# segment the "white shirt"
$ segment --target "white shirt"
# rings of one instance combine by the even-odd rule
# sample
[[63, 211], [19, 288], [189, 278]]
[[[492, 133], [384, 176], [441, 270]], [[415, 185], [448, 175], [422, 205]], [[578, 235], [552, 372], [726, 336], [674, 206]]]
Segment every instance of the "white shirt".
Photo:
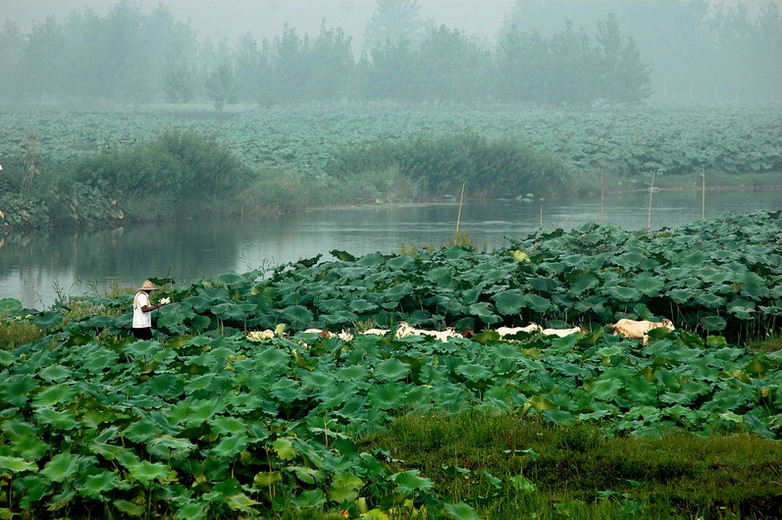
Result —
[[140, 291], [134, 295], [132, 328], [151, 328], [152, 322], [151, 311], [147, 312], [142, 311], [141, 308], [150, 305], [149, 295], [144, 291]]

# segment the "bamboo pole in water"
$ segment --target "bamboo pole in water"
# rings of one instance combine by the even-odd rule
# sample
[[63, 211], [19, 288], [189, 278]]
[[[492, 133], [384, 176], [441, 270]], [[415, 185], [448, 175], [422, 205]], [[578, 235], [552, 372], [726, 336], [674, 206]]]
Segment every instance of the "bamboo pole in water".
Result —
[[705, 172], [703, 166], [702, 168], [701, 174], [702, 180], [702, 187], [701, 192], [702, 190], [701, 205], [701, 218], [703, 219], [705, 216], [705, 195], [706, 187]]
[[458, 235], [460, 228], [460, 223], [462, 208], [465, 189], [466, 183], [463, 183], [462, 190], [461, 188], [461, 193], [458, 210], [456, 226], [456, 234]]
[[604, 226], [605, 220], [605, 207], [604, 203], [605, 195], [604, 178], [604, 174], [605, 173], [601, 172], [600, 177], [600, 184], [601, 188], [600, 193], [600, 224]]
[[649, 189], [649, 200], [648, 204], [647, 225], [647, 229], [651, 232], [652, 218], [652, 201], [653, 197], [655, 180], [656, 176], [656, 170], [652, 170], [652, 178], [651, 185]]

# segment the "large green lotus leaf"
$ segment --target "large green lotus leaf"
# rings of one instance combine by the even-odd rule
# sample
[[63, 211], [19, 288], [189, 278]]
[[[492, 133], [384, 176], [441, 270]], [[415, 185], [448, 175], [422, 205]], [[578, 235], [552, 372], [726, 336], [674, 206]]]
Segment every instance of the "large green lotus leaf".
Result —
[[706, 331], [711, 332], [724, 330], [727, 326], [726, 320], [721, 317], [712, 315], [713, 316], [705, 316], [700, 319], [699, 323]]
[[0, 365], [6, 366], [11, 366], [17, 361], [17, 357], [9, 351], [0, 350]]
[[498, 294], [493, 297], [496, 306], [497, 312], [503, 315], [512, 315], [519, 314], [526, 302], [524, 293], [518, 289], [510, 289]]
[[61, 384], [51, 386], [40, 392], [33, 399], [34, 406], [39, 407], [50, 407], [62, 403], [71, 404], [72, 399], [76, 393], [73, 387], [66, 385]]
[[643, 377], [630, 377], [625, 383], [624, 388], [630, 398], [635, 402], [642, 404], [655, 404], [657, 393], [657, 386]]
[[395, 358], [391, 358], [379, 363], [375, 368], [374, 373], [376, 380], [383, 382], [393, 382], [407, 377], [410, 372], [410, 366]]
[[755, 309], [743, 306], [737, 305], [729, 307], [728, 312], [738, 318], [744, 320], [750, 320], [754, 319], [754, 315]]
[[311, 311], [302, 305], [295, 305], [288, 307], [282, 311], [282, 316], [295, 329], [304, 328], [312, 323], [313, 319], [313, 315]]
[[128, 468], [130, 477], [138, 481], [145, 486], [152, 480], [164, 480], [170, 477], [170, 471], [166, 465], [161, 463], [154, 463], [142, 460], [140, 462], [129, 465]]
[[477, 302], [469, 306], [470, 314], [476, 315], [483, 322], [487, 324], [498, 323], [502, 321], [502, 319], [494, 313], [494, 306], [488, 302]]
[[442, 289], [454, 288], [454, 283], [452, 270], [447, 267], [437, 267], [430, 270], [426, 276], [426, 278], [434, 283], [437, 288]]
[[205, 518], [209, 510], [209, 503], [207, 502], [193, 501], [195, 502], [189, 502], [177, 509], [175, 518], [178, 520], [201, 520]]
[[147, 449], [150, 454], [160, 459], [167, 460], [172, 459], [179, 460], [183, 459], [198, 447], [187, 439], [183, 438], [174, 437], [168, 433], [147, 442]]
[[44, 311], [30, 318], [30, 322], [43, 329], [51, 329], [57, 327], [62, 323], [64, 316], [61, 312], [55, 311]]
[[39, 468], [36, 463], [18, 457], [0, 456], [0, 468], [14, 473], [24, 472], [26, 471], [37, 472]]
[[221, 286], [213, 286], [203, 285], [198, 288], [198, 293], [207, 299], [211, 303], [220, 303], [227, 302], [230, 298], [228, 288]]
[[140, 517], [146, 513], [146, 507], [126, 500], [115, 500], [111, 503], [115, 508], [126, 515], [133, 517]]
[[249, 444], [249, 438], [245, 435], [241, 434], [239, 435], [230, 435], [222, 437], [218, 444], [213, 448], [212, 452], [215, 456], [227, 458], [233, 457], [246, 449]]
[[226, 272], [215, 277], [211, 280], [230, 286], [248, 283], [246, 279], [240, 275], [234, 272]]
[[288, 378], [282, 378], [271, 385], [270, 392], [275, 398], [284, 403], [290, 403], [298, 399], [306, 399], [308, 394], [301, 389], [296, 381]]
[[71, 369], [65, 366], [61, 365], [52, 365], [44, 369], [39, 372], [39, 375], [44, 378], [52, 381], [56, 381], [64, 379], [71, 377], [72, 373]]
[[368, 301], [364, 299], [358, 299], [350, 300], [350, 311], [361, 314], [372, 312], [378, 309], [377, 305]]
[[524, 298], [524, 306], [531, 309], [536, 312], [540, 313], [544, 313], [553, 308], [553, 305], [549, 299], [540, 296], [535, 294], [525, 294], [523, 300]]
[[161, 431], [159, 427], [152, 421], [148, 419], [142, 419], [135, 422], [130, 425], [124, 430], [123, 435], [134, 442], [138, 443], [142, 443], [147, 440], [160, 433]]
[[246, 432], [247, 428], [246, 424], [241, 420], [239, 418], [227, 416], [219, 416], [214, 418], [210, 425], [213, 432], [221, 435], [236, 434], [242, 434]]
[[571, 412], [564, 410], [557, 410], [554, 409], [550, 410], [543, 410], [541, 414], [545, 419], [559, 426], [563, 426], [572, 425], [575, 421], [575, 416]]
[[292, 460], [296, 457], [297, 452], [295, 448], [291, 439], [287, 438], [278, 438], [271, 444], [274, 450], [278, 457], [282, 460]]
[[154, 340], [147, 340], [143, 341], [137, 341], [125, 346], [124, 349], [125, 353], [133, 357], [146, 358], [150, 358], [159, 351], [163, 347], [160, 343]]
[[708, 265], [711, 259], [705, 254], [701, 251], [696, 250], [680, 259], [680, 263], [687, 266], [695, 268], [700, 268], [704, 265]]
[[610, 287], [604, 288], [604, 293], [608, 296], [622, 302], [629, 302], [633, 303], [641, 300], [641, 296], [640, 292], [633, 288], [620, 286], [614, 286]]
[[382, 293], [382, 299], [393, 302], [397, 302], [403, 298], [413, 293], [413, 285], [408, 281], [393, 286], [389, 288]]
[[328, 495], [329, 499], [340, 504], [347, 501], [354, 501], [358, 496], [359, 492], [365, 483], [359, 478], [346, 472], [339, 472], [335, 474], [328, 491]]
[[406, 495], [410, 495], [417, 492], [426, 492], [431, 490], [434, 484], [433, 481], [427, 478], [420, 477], [420, 470], [416, 469], [405, 471], [391, 475], [390, 480], [394, 482], [397, 486], [395, 490], [399, 493]]
[[228, 507], [235, 511], [240, 511], [251, 514], [255, 516], [258, 512], [252, 508], [261, 503], [250, 498], [244, 493], [238, 493], [227, 497], [227, 503]]
[[665, 287], [665, 283], [660, 277], [652, 276], [648, 274], [642, 274], [632, 279], [632, 286], [643, 294], [648, 297], [656, 297]]
[[23, 309], [22, 303], [18, 300], [11, 298], [2, 298], [0, 301], [0, 315], [5, 316], [16, 316], [20, 314]]
[[600, 280], [593, 274], [589, 271], [581, 270], [575, 270], [566, 274], [565, 278], [569, 285], [569, 290], [572, 294], [579, 295], [586, 291], [593, 289], [600, 284]]
[[379, 408], [383, 410], [396, 408], [404, 402], [405, 387], [398, 383], [389, 383], [385, 384], [373, 385], [369, 390], [367, 394], [369, 402], [372, 406]]
[[297, 466], [291, 466], [287, 469], [293, 472], [300, 481], [309, 484], [319, 485], [325, 481], [325, 477], [322, 471], [312, 468]]
[[541, 292], [550, 293], [556, 290], [559, 286], [558, 282], [552, 278], [529, 278], [528, 282], [532, 288], [536, 290]]
[[79, 489], [80, 494], [92, 499], [100, 499], [106, 494], [113, 489], [127, 490], [131, 488], [131, 484], [121, 479], [118, 474], [110, 471], [100, 470], [99, 473], [90, 475], [86, 477], [83, 484]]
[[591, 393], [594, 397], [603, 400], [612, 400], [623, 386], [623, 382], [617, 378], [607, 378], [596, 381], [592, 384]]
[[466, 363], [455, 368], [455, 372], [464, 377], [469, 381], [474, 382], [489, 380], [493, 376], [492, 372], [482, 365]]
[[54, 455], [50, 461], [45, 466], [40, 473], [52, 481], [57, 482], [62, 482], [76, 474], [79, 471], [81, 463], [87, 461], [88, 457], [74, 455], [66, 452]]
[[12, 453], [14, 453], [26, 459], [38, 460], [44, 457], [47, 453], [51, 446], [35, 436], [27, 435], [13, 439], [10, 444]]
[[750, 283], [742, 284], [741, 292], [742, 294], [755, 300], [760, 300], [764, 298], [768, 298], [770, 295], [770, 290], [764, 285]]
[[38, 386], [35, 379], [32, 375], [25, 374], [21, 375], [15, 375], [3, 377], [0, 383], [0, 394], [6, 402], [15, 406], [20, 407], [24, 405], [27, 400], [29, 393]]
[[389, 269], [404, 271], [415, 265], [415, 261], [413, 257], [404, 254], [395, 257], [387, 262], [386, 265]]
[[345, 381], [365, 381], [369, 376], [369, 372], [366, 367], [359, 365], [353, 365], [351, 366], [343, 367], [338, 370], [336, 375], [338, 380]]
[[675, 303], [680, 304], [685, 304], [692, 300], [695, 295], [695, 291], [688, 289], [674, 289], [667, 292], [667, 296], [672, 299]]

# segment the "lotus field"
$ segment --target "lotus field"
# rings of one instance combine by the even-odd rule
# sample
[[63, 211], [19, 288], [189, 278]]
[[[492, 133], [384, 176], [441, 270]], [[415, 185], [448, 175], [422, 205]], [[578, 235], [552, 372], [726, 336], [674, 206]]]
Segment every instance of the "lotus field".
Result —
[[411, 140], [422, 137], [474, 132], [491, 139], [514, 139], [560, 158], [577, 172], [612, 169], [624, 175], [648, 174], [651, 170], [672, 175], [695, 172], [702, 168], [735, 174], [779, 171], [782, 167], [782, 140], [778, 131], [782, 114], [776, 107], [691, 107], [620, 109], [585, 111], [489, 105], [475, 108], [457, 107], [319, 107], [259, 109], [224, 115], [201, 112], [161, 111], [95, 112], [0, 112], [0, 151], [6, 160], [21, 153], [29, 134], [37, 135], [36, 150], [41, 159], [67, 161], [105, 151], [120, 150], [154, 140], [169, 130], [192, 131], [217, 140], [249, 167], [286, 167], [311, 175], [323, 175], [332, 159], [344, 151], [379, 143]]
[[[157, 279], [170, 303], [156, 312], [156, 340], [138, 341], [129, 336], [131, 296], [62, 302], [45, 311], [24, 310], [16, 300], [0, 300], [4, 319], [29, 322], [46, 331], [38, 340], [0, 350], [0, 518], [246, 518], [291, 512], [341, 511], [341, 517], [402, 518], [402, 510], [433, 518], [474, 519], [485, 513], [480, 504], [442, 493], [428, 476], [415, 468], [399, 471], [389, 450], [365, 447], [361, 441], [407, 413], [454, 413], [469, 410], [516, 413], [520, 421], [536, 421], [554, 427], [587, 424], [603, 429], [609, 437], [659, 438], [675, 432], [747, 434], [766, 439], [782, 439], [782, 352], [753, 352], [744, 346], [749, 339], [778, 334], [782, 309], [782, 219], [778, 212], [730, 215], [651, 233], [596, 226], [511, 239], [508, 247], [491, 253], [456, 247], [412, 254], [371, 254], [356, 258], [346, 251], [332, 251], [333, 261], [318, 257], [276, 267], [272, 272], [227, 273], [183, 286]], [[651, 331], [649, 346], [611, 333], [607, 325], [621, 318], [672, 319], [677, 329]], [[403, 321], [425, 329], [474, 330], [475, 336], [441, 341], [433, 337], [359, 334], [373, 325], [394, 329]], [[588, 330], [561, 338], [532, 333], [500, 338], [494, 328], [532, 323], [557, 327], [577, 325]], [[524, 477], [504, 479], [487, 473], [483, 477], [497, 489], [535, 489]], [[348, 340], [302, 331], [310, 327], [355, 333]], [[249, 332], [273, 328], [275, 337], [251, 341]], [[88, 306], [89, 312], [74, 313], [76, 305]]]

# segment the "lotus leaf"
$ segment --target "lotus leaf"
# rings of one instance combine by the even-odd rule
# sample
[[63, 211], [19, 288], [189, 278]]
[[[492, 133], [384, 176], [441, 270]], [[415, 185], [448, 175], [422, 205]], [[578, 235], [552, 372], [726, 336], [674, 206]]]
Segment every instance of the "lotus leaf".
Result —
[[334, 476], [329, 488], [328, 495], [329, 499], [338, 503], [355, 500], [358, 496], [359, 492], [364, 486], [364, 482], [359, 478], [346, 472], [337, 472]]
[[144, 506], [125, 500], [116, 500], [111, 503], [115, 508], [126, 515], [138, 517], [144, 515], [146, 511]]
[[396, 490], [399, 493], [406, 495], [411, 495], [417, 492], [426, 492], [432, 489], [434, 484], [432, 480], [420, 477], [420, 470], [408, 470], [390, 476], [390, 480], [397, 485]]
[[498, 294], [493, 297], [496, 307], [498, 313], [505, 315], [512, 315], [519, 314], [526, 301], [524, 293], [518, 289], [511, 289]]
[[711, 332], [724, 330], [726, 328], [727, 324], [726, 320], [721, 317], [717, 316], [705, 316], [700, 319], [699, 323], [706, 331]]
[[375, 368], [374, 374], [377, 381], [387, 382], [391, 382], [406, 378], [410, 372], [410, 367], [406, 364], [396, 358], [392, 358], [379, 363]]
[[34, 463], [18, 457], [0, 456], [0, 469], [8, 470], [13, 473], [17, 473], [26, 471], [37, 472], [39, 467]]
[[43, 329], [52, 329], [60, 325], [64, 319], [64, 315], [58, 311], [44, 311], [30, 318], [30, 322]]

